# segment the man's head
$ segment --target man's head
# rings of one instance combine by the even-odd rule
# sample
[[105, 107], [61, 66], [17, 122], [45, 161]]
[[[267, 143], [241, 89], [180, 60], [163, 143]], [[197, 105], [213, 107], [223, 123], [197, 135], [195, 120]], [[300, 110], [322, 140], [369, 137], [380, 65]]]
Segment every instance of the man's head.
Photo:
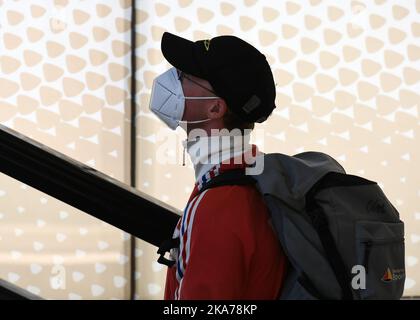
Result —
[[[214, 99], [185, 99], [185, 107], [182, 119], [187, 125], [187, 133], [189, 133], [192, 129], [201, 128], [207, 132], [210, 128], [220, 129], [224, 128], [223, 117], [227, 109], [226, 103], [223, 99], [218, 97], [211, 85], [208, 81], [186, 73], [180, 70], [178, 70], [179, 79], [181, 83], [184, 96], [189, 97], [214, 97]], [[198, 123], [188, 123], [191, 121], [200, 120], [205, 119], [209, 121]]]
[[[265, 56], [248, 43], [234, 36], [220, 36], [212, 39], [193, 42], [170, 33], [165, 32], [162, 38], [161, 46], [162, 52], [167, 61], [176, 68], [182, 87], [183, 94], [186, 98], [182, 118], [188, 125], [188, 131], [195, 128], [201, 128], [205, 130], [226, 128], [230, 130], [235, 128], [244, 129], [252, 129], [255, 122], [263, 122], [272, 112], [275, 107], [275, 87], [272, 73]], [[190, 97], [204, 97], [201, 99], [195, 99]]]

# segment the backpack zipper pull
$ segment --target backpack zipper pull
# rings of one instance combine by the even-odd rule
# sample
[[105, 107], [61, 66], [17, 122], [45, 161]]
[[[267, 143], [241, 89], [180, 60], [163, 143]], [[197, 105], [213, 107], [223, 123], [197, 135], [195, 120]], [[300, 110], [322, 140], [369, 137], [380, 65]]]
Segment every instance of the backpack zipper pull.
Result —
[[364, 263], [363, 262], [366, 272], [367, 273], [368, 273], [369, 259], [370, 254], [373, 243], [372, 241], [368, 241], [364, 242], [365, 246]]

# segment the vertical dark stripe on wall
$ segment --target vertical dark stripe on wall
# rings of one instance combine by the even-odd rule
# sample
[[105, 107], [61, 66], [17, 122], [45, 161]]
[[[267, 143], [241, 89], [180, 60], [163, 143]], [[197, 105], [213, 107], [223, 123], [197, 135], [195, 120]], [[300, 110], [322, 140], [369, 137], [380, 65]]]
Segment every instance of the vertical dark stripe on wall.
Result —
[[[130, 138], [130, 184], [132, 187], [136, 187], [136, 116], [137, 112], [136, 107], [136, 0], [132, 0], [131, 13], [131, 118], [130, 125], [131, 123]], [[134, 301], [136, 293], [136, 281], [135, 277], [136, 267], [136, 259], [135, 255], [136, 247], [136, 238], [131, 235], [130, 240], [130, 299]]]

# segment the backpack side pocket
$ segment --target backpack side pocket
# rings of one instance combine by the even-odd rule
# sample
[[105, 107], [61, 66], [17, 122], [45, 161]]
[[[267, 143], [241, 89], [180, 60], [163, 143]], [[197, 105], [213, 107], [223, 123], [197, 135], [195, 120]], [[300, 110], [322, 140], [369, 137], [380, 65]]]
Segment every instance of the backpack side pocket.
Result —
[[357, 261], [358, 265], [363, 266], [365, 271], [365, 282], [358, 291], [361, 299], [376, 299], [380, 297], [382, 299], [400, 299], [403, 293], [405, 278], [405, 264], [404, 225], [402, 222], [396, 223], [388, 223], [373, 221], [358, 221], [356, 224], [356, 241]]

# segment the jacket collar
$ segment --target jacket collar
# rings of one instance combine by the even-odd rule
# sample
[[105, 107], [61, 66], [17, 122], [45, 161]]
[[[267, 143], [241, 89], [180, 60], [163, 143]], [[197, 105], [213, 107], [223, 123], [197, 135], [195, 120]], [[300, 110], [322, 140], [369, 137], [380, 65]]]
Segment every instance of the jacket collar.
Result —
[[256, 157], [262, 155], [258, 148], [255, 144], [251, 144], [250, 148], [236, 156], [225, 160], [218, 164], [214, 165], [206, 172], [199, 177], [196, 182], [193, 190], [188, 201], [189, 203], [201, 190], [201, 189], [215, 177], [229, 170], [240, 169], [253, 166]]

